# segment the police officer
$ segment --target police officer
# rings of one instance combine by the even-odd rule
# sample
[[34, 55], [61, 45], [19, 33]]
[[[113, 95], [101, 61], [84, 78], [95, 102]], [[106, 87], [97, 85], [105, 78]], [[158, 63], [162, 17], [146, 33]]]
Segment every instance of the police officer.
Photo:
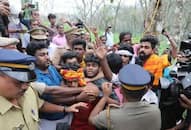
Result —
[[0, 48], [9, 49], [17, 50], [17, 46], [16, 46], [19, 42], [19, 40], [15, 38], [14, 38], [0, 37]]
[[32, 39], [30, 40], [34, 39], [32, 40], [47, 40], [47, 32], [44, 28], [38, 27], [37, 28], [31, 29], [29, 32], [31, 36]]
[[152, 104], [148, 104], [147, 102], [140, 101], [141, 97], [145, 94], [147, 86], [150, 82], [151, 78], [150, 74], [141, 67], [139, 65], [133, 64], [128, 64], [121, 69], [119, 73], [119, 79], [122, 85], [121, 86], [121, 90], [120, 90], [123, 96], [123, 100], [124, 104], [118, 109], [108, 109], [101, 112], [100, 112], [109, 101], [108, 98], [111, 93], [111, 87], [112, 86], [108, 85], [103, 86], [103, 89], [104, 95], [91, 113], [89, 117], [89, 121], [94, 125], [99, 128], [107, 128], [113, 130], [160, 130], [161, 124], [160, 110], [159, 109], [156, 105]]
[[34, 57], [26, 55], [22, 53], [15, 51], [4, 49], [0, 49], [0, 107], [0, 130], [38, 130], [38, 123], [39, 119], [38, 114], [38, 110], [48, 112], [77, 112], [78, 110], [77, 108], [83, 106], [81, 107], [86, 107], [86, 104], [82, 103], [75, 104], [69, 107], [60, 106], [52, 104], [49, 103], [42, 100], [38, 97], [38, 95], [29, 85], [30, 82], [35, 80], [37, 78], [36, 77], [33, 71], [34, 67], [33, 63], [34, 63], [35, 59]]

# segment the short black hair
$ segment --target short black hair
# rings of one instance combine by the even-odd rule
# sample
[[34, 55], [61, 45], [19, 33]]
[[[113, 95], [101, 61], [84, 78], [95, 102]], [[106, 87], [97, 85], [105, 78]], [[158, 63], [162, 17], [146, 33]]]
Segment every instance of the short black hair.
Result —
[[105, 35], [101, 35], [100, 37], [99, 35], [99, 39], [103, 38], [104, 36], [107, 40], [107, 37]]
[[130, 37], [132, 37], [132, 33], [128, 32], [121, 32], [119, 36], [119, 42], [121, 43], [124, 38], [125, 35], [130, 35]]
[[27, 54], [30, 55], [34, 56], [36, 52], [36, 51], [41, 49], [48, 48], [48, 45], [43, 41], [31, 41], [27, 47], [26, 50]]
[[31, 15], [35, 12], [39, 12], [39, 10], [37, 9], [32, 9], [31, 11]]
[[142, 39], [141, 37], [140, 43], [144, 42], [148, 42], [152, 45], [151, 46], [153, 50], [156, 46], [156, 44], [157, 46], [159, 42], [158, 38], [152, 35], [145, 35]]
[[82, 45], [85, 51], [86, 47], [86, 41], [78, 38], [76, 40], [75, 38], [72, 42], [72, 48], [74, 48], [74, 46], [78, 45]]
[[126, 50], [132, 53], [133, 55], [134, 53], [133, 47], [127, 44], [121, 44], [118, 50]]
[[85, 57], [84, 62], [86, 63], [90, 62], [97, 63], [100, 67], [100, 61], [98, 57], [93, 54], [87, 54]]
[[107, 58], [108, 64], [110, 68], [113, 73], [118, 74], [120, 69], [122, 68], [122, 61], [121, 57], [117, 54], [116, 53], [112, 53], [108, 55], [107, 54]]
[[48, 17], [49, 21], [51, 19], [56, 19], [56, 15], [51, 13], [49, 15], [48, 13]]
[[64, 26], [62, 23], [58, 23], [57, 25], [56, 23], [56, 27], [57, 29], [61, 26], [65, 27]]
[[80, 67], [80, 65], [78, 64], [68, 64], [70, 63], [62, 65], [62, 69], [71, 70], [77, 71]]
[[66, 63], [67, 58], [68, 59], [77, 58], [77, 53], [73, 51], [68, 51], [64, 53], [61, 57], [61, 61], [64, 63]]

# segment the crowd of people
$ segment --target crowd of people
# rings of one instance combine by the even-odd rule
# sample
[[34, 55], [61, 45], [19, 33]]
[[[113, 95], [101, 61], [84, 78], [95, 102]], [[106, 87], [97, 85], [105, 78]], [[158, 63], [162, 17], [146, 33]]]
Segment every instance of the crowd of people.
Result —
[[[169, 40], [169, 47], [160, 56], [158, 53], [159, 39], [150, 33], [146, 34], [141, 38], [139, 43], [133, 43], [132, 38], [133, 34], [130, 32], [121, 32], [119, 36], [119, 43], [114, 43], [113, 39], [112, 26], [108, 25], [104, 33], [99, 36], [98, 29], [89, 27], [80, 20], [77, 22], [71, 22], [63, 18], [58, 19], [56, 15], [51, 13], [46, 17], [49, 22], [48, 26], [43, 24], [38, 10], [30, 3], [25, 3], [22, 7], [22, 11], [17, 12], [8, 0], [1, 0], [0, 3], [0, 130], [94, 130], [98, 129], [125, 130], [164, 130], [191, 129], [190, 118], [191, 100], [183, 94], [180, 95], [179, 102], [182, 108], [186, 109], [181, 119], [172, 119], [168, 114], [169, 110], [161, 106], [161, 99], [163, 95], [161, 89], [160, 79], [167, 75], [164, 70], [169, 69], [175, 59], [187, 58], [182, 56], [177, 52], [178, 48], [172, 37], [165, 29], [162, 34]], [[64, 28], [66, 25], [70, 28], [66, 31]]]

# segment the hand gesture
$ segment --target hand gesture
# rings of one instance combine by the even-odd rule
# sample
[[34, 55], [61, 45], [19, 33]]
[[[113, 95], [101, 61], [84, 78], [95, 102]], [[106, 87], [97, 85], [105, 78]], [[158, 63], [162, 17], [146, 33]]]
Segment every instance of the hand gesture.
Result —
[[186, 108], [187, 109], [191, 109], [191, 100], [187, 98], [184, 94], [181, 94], [180, 97], [179, 101], [182, 107]]
[[77, 103], [79, 101], [88, 101], [88, 94], [84, 91], [82, 91], [78, 96], [77, 94], [76, 99]]
[[168, 38], [169, 38], [170, 35], [169, 32], [167, 32], [164, 28], [162, 31], [162, 34]]
[[98, 87], [94, 84], [92, 83], [88, 83], [84, 89], [84, 93], [85, 92], [90, 96], [98, 97], [96, 96], [98, 96], [100, 91], [99, 91]]
[[106, 82], [102, 84], [102, 88], [103, 94], [104, 96], [109, 97], [111, 95], [112, 91], [112, 83]]
[[9, 3], [7, 1], [4, 1], [0, 2], [0, 14], [3, 15], [8, 16], [10, 14]]
[[95, 36], [96, 38], [98, 35], [98, 31], [96, 27], [91, 27], [90, 29], [91, 31]]
[[102, 60], [106, 57], [107, 53], [107, 49], [106, 46], [102, 45], [100, 41], [99, 43], [96, 43], [94, 47], [95, 50], [94, 50], [97, 57], [101, 60]]
[[62, 23], [67, 23], [70, 22], [66, 19], [65, 18], [61, 18], [60, 21]]
[[79, 109], [86, 108], [88, 108], [87, 104], [82, 102], [78, 102], [80, 103], [73, 104], [73, 105], [69, 107], [65, 107], [65, 112], [79, 112]]

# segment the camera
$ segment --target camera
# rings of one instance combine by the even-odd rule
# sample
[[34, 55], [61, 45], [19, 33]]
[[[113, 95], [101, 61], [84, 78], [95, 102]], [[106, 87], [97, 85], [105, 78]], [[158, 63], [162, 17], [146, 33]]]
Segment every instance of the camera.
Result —
[[80, 19], [78, 19], [78, 22], [74, 25], [78, 28], [83, 28], [84, 26], [84, 24], [82, 20]]
[[164, 80], [165, 79], [160, 80], [161, 85], [161, 89], [169, 89], [170, 92], [169, 95], [176, 98], [181, 94], [185, 94], [186, 96], [191, 98], [191, 40], [184, 40], [186, 41], [182, 41], [180, 47], [180, 53], [181, 57], [177, 59], [176, 68], [177, 66], [177, 71], [170, 71], [170, 77], [172, 77], [172, 81]]
[[182, 113], [183, 113], [185, 109], [181, 106], [178, 99], [179, 99], [180, 94], [183, 94], [189, 98], [191, 98], [191, 40], [185, 40], [181, 42], [179, 51], [180, 55], [178, 59], [177, 60], [175, 67], [176, 69], [173, 70], [173, 69], [169, 71], [169, 75], [168, 79], [163, 77], [163, 78], [160, 79], [161, 93], [159, 107], [161, 111], [162, 123], [162, 130], [171, 128], [176, 125], [176, 122], [182, 119]]

